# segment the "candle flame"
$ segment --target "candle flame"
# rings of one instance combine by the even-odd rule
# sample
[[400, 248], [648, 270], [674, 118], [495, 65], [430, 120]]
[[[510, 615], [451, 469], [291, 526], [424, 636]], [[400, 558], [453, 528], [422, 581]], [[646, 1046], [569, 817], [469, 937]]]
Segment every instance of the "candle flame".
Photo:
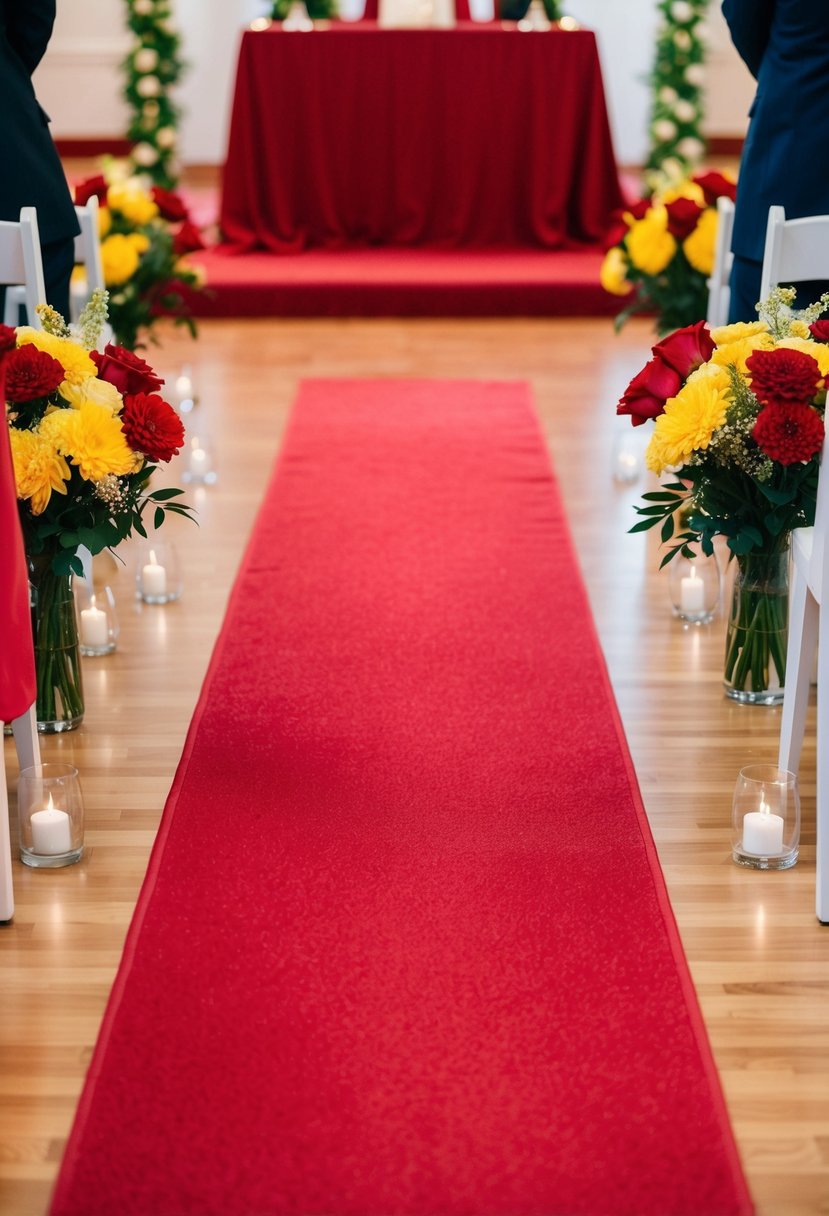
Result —
[[149, 565], [158, 565], [155, 551], [151, 548], [149, 556]]
[[95, 608], [96, 606], [96, 595], [93, 593], [90, 598], [90, 607]]
[[759, 810], [759, 813], [763, 815], [771, 815], [770, 807], [766, 803], [763, 797], [761, 795], [761, 802]]
[[45, 809], [48, 811], [54, 811], [53, 797], [50, 791], [48, 799], [48, 803]]

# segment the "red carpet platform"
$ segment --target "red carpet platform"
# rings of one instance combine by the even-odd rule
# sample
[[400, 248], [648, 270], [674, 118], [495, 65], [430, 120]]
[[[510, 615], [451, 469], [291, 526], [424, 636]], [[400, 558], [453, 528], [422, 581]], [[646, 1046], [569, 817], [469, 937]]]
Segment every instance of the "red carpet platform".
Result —
[[311, 250], [295, 255], [260, 253], [242, 254], [219, 245], [192, 257], [204, 268], [210, 294], [196, 303], [195, 314], [202, 317], [265, 316], [488, 316], [511, 315], [540, 316], [613, 316], [621, 309], [618, 298], [606, 294], [598, 280], [603, 251], [596, 247], [557, 251], [530, 248], [451, 250], [379, 247], [361, 249]]
[[716, 1076], [555, 485], [525, 384], [393, 381], [310, 381], [302, 387], [277, 471], [247, 549], [170, 796], [58, 1182], [52, 1216], [746, 1216], [751, 1210]]

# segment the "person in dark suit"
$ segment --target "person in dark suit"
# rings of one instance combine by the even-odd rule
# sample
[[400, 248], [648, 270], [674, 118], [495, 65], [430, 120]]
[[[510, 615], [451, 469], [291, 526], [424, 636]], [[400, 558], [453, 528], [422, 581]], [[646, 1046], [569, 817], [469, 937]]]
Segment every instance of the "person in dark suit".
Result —
[[[730, 321], [750, 321], [756, 318], [769, 206], [783, 205], [787, 219], [829, 213], [829, 168], [824, 151], [829, 141], [829, 4], [806, 0], [723, 0], [722, 10], [737, 51], [758, 82], [739, 172], [732, 246], [734, 264], [731, 280]], [[797, 307], [815, 301], [829, 284], [812, 282], [797, 284]]]
[[74, 238], [79, 228], [72, 198], [48, 125], [49, 119], [37, 101], [31, 78], [49, 43], [56, 14], [56, 0], [0, 0], [0, 165], [0, 219], [17, 221], [22, 206], [36, 207], [42, 252], [47, 301], [67, 319], [69, 311], [69, 286], [74, 260]]

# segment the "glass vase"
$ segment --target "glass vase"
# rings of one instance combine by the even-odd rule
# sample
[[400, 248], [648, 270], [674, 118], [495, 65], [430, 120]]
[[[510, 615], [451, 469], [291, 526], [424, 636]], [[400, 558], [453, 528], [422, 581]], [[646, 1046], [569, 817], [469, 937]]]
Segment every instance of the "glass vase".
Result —
[[727, 697], [742, 703], [773, 705], [782, 703], [784, 693], [788, 622], [789, 572], [789, 549], [787, 543], [769, 552], [754, 552], [737, 557], [726, 639], [724, 685]]
[[38, 731], [45, 733], [56, 733], [76, 729], [84, 719], [84, 705], [79, 638], [71, 574], [57, 574], [51, 569], [51, 556], [39, 555], [29, 559], [30, 595], [37, 689], [36, 712]]

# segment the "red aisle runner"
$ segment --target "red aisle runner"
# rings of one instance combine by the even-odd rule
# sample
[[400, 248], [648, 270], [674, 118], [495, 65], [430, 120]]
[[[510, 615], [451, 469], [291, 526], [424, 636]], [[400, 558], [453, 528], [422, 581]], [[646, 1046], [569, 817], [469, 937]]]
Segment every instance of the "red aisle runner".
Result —
[[467, 382], [321, 381], [303, 385], [282, 458], [248, 549], [170, 798], [58, 1184], [53, 1216], [622, 1216], [734, 1216], [752, 1211], [550, 468], [523, 384]]

